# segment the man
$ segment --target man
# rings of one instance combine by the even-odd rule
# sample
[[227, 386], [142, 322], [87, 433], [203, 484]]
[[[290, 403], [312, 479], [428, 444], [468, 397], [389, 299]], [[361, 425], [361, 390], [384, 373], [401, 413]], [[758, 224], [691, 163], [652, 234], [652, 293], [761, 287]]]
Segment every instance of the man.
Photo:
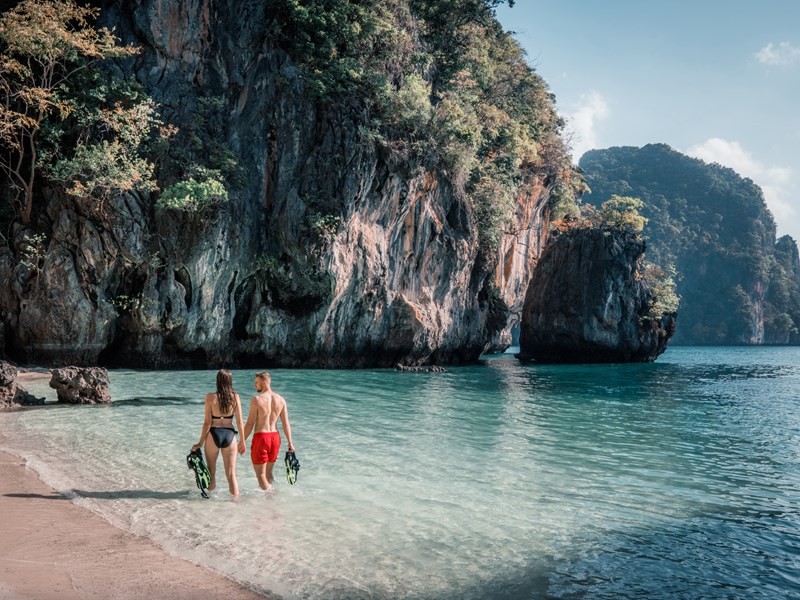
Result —
[[260, 372], [255, 376], [254, 386], [258, 394], [252, 397], [247, 422], [244, 428], [244, 441], [248, 438], [251, 431], [255, 431], [251, 446], [251, 459], [261, 490], [268, 490], [274, 481], [273, 470], [279, 451], [281, 438], [276, 428], [278, 417], [281, 421], [283, 430], [287, 438], [289, 451], [294, 451], [286, 401], [283, 397], [271, 390], [271, 375], [267, 372]]

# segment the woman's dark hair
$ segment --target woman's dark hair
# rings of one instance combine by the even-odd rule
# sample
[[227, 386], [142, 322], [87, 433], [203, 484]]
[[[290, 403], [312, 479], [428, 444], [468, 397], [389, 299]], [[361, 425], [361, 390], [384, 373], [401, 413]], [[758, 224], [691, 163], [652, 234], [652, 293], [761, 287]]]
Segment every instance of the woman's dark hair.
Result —
[[235, 400], [231, 371], [224, 369], [220, 369], [216, 377], [217, 395], [220, 410], [223, 415], [227, 415], [234, 408]]

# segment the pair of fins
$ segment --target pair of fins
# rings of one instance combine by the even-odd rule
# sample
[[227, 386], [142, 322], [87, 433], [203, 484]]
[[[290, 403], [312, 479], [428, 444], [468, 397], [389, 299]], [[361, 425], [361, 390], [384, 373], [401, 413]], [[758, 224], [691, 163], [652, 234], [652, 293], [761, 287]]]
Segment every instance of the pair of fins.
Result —
[[[209, 470], [203, 458], [202, 450], [199, 448], [190, 452], [186, 458], [188, 468], [194, 471], [196, 484], [199, 489], [203, 498], [208, 499], [209, 497], [207, 490], [210, 483], [211, 478]], [[290, 485], [294, 485], [297, 480], [300, 464], [294, 452], [286, 451], [284, 462], [285, 463], [287, 480]]]

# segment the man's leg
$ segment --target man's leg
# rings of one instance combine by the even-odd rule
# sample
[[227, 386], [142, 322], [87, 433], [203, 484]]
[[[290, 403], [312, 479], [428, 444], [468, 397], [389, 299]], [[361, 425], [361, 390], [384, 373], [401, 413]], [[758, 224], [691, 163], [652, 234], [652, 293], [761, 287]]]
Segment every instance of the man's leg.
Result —
[[270, 486], [274, 483], [273, 469], [276, 463], [274, 462], [264, 464], [265, 470], [265, 476], [266, 480]]
[[274, 482], [273, 470], [276, 462], [279, 455], [281, 439], [278, 433], [276, 432], [270, 436], [270, 447], [268, 461], [270, 461], [266, 464], [265, 475], [269, 485], [273, 484]]
[[270, 482], [267, 477], [266, 473], [268, 465], [275, 464], [273, 463], [266, 463], [262, 464], [252, 464], [259, 484], [260, 489], [265, 490], [270, 489]]

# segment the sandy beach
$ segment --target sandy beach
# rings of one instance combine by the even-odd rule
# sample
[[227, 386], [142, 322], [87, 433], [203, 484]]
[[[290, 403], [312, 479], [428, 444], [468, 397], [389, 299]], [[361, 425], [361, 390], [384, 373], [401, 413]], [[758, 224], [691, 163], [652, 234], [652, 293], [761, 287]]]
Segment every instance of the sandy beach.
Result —
[[37, 371], [31, 370], [18, 369], [17, 382], [24, 385], [26, 383], [34, 381], [49, 381], [51, 377], [50, 371], [40, 370]]
[[0, 451], [0, 598], [13, 600], [166, 599], [189, 599], [264, 600], [261, 596], [210, 570], [170, 555], [148, 540], [116, 528], [97, 515], [75, 505], [66, 498], [41, 482], [35, 473], [25, 467], [23, 461], [15, 456]]

